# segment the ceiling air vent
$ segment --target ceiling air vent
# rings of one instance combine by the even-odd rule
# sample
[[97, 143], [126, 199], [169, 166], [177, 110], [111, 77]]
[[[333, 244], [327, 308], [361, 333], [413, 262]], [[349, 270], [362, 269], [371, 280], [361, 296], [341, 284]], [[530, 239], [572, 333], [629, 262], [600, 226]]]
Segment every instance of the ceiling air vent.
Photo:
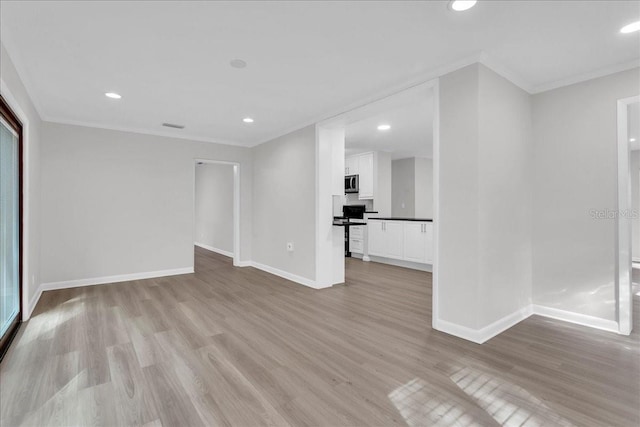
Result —
[[170, 123], [163, 123], [162, 126], [171, 128], [180, 129], [184, 129], [185, 126], [183, 125], [174, 124]]

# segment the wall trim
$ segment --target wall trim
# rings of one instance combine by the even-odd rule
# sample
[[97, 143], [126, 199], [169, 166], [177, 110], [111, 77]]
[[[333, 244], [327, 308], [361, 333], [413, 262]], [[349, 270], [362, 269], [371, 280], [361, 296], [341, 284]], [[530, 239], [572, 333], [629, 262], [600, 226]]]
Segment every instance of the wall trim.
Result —
[[554, 319], [609, 332], [620, 333], [618, 325], [616, 321], [539, 305], [534, 304], [530, 304], [480, 329], [475, 329], [460, 325], [440, 319], [433, 319], [433, 328], [437, 330], [478, 344], [482, 344], [522, 321], [533, 315]]
[[530, 93], [535, 94], [544, 92], [579, 83], [606, 76], [638, 67], [640, 67], [640, 60], [635, 59], [631, 61], [617, 64], [566, 78], [535, 86]]
[[319, 285], [316, 281], [291, 273], [263, 264], [252, 261], [250, 265], [253, 267], [266, 272], [286, 279], [303, 285], [315, 289], [321, 289], [330, 287], [332, 285]]
[[194, 142], [203, 142], [223, 145], [227, 145], [243, 147], [249, 147], [249, 145], [230, 140], [226, 140], [222, 139], [205, 137], [192, 134], [176, 133], [169, 131], [157, 130], [153, 129], [151, 130], [127, 126], [123, 126], [100, 123], [89, 121], [68, 119], [44, 115], [41, 120], [49, 123], [85, 127], [97, 129], [116, 131], [130, 133], [140, 134], [150, 136], [172, 138], [182, 140], [186, 140]]
[[227, 251], [222, 249], [216, 248], [212, 246], [197, 242], [195, 242], [194, 245], [207, 250], [226, 256], [232, 258], [234, 254], [230, 251]]
[[39, 292], [51, 290], [63, 289], [104, 284], [108, 284], [128, 281], [162, 277], [194, 273], [194, 266], [181, 268], [128, 274], [82, 279], [45, 283], [40, 284]]
[[434, 321], [434, 329], [471, 341], [478, 344], [482, 344], [487, 341], [496, 336], [532, 315], [532, 308], [530, 304], [525, 307], [517, 310], [510, 314], [503, 317], [480, 329], [474, 329], [439, 319]]
[[[373, 262], [406, 268], [416, 270], [428, 272], [433, 272], [433, 264], [420, 263], [409, 261], [369, 255], [367, 260], [364, 262]], [[364, 260], [364, 256], [361, 254], [352, 254], [352, 257], [359, 258]]]
[[533, 86], [520, 75], [494, 59], [484, 52], [479, 53], [478, 62], [523, 90], [530, 94], [534, 93]]
[[27, 309], [27, 311], [23, 313], [23, 319], [21, 320], [25, 321], [28, 320], [31, 316], [43, 292], [42, 288], [40, 285], [37, 290], [33, 296], [28, 302]]
[[533, 314], [554, 319], [589, 327], [611, 332], [619, 333], [618, 323], [614, 320], [610, 320], [584, 314], [572, 312], [550, 307], [533, 304], [532, 307]]

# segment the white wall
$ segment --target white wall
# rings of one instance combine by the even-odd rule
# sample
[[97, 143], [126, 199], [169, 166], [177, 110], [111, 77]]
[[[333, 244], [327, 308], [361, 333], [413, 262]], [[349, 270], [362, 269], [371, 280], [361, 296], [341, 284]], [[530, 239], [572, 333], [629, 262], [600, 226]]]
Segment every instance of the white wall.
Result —
[[407, 158], [403, 159], [397, 159], [392, 161], [392, 175], [391, 179], [392, 189], [391, 193], [392, 199], [391, 215], [394, 217], [404, 217], [411, 218], [415, 217], [416, 207], [415, 208], [416, 196], [416, 183], [415, 166], [416, 168], [415, 158]]
[[196, 166], [195, 185], [196, 192], [195, 197], [195, 242], [223, 252], [233, 253], [233, 200], [234, 180], [233, 165], [225, 164], [202, 163]]
[[495, 326], [491, 325], [506, 318], [517, 321], [531, 304], [531, 163], [531, 122], [529, 94], [482, 65], [474, 64], [444, 76], [440, 80], [440, 237], [438, 303], [439, 319], [435, 319], [435, 328], [480, 341], [483, 329], [489, 328], [493, 334], [506, 324]]
[[23, 212], [25, 223], [23, 230], [23, 300], [22, 313], [23, 319], [28, 318], [33, 307], [41, 278], [40, 271], [40, 193], [41, 186], [40, 166], [41, 128], [42, 124], [41, 119], [14, 66], [4, 46], [0, 44], [0, 93], [21, 121], [23, 125], [23, 183], [24, 187], [23, 204]]
[[[315, 222], [316, 208], [315, 204], [316, 180], [316, 140], [315, 125], [301, 129], [252, 148], [253, 157], [253, 261], [292, 274], [311, 280], [315, 280], [316, 236]], [[294, 252], [288, 252], [286, 246], [287, 242], [294, 242]]]
[[[439, 212], [438, 297], [437, 303], [438, 318], [433, 319], [434, 328], [444, 331], [446, 326], [468, 328], [474, 330], [479, 328], [478, 309], [479, 285], [477, 281], [479, 270], [479, 223], [477, 215], [479, 204], [479, 167], [478, 163], [479, 149], [478, 127], [479, 65], [474, 64], [443, 76], [439, 81], [440, 152], [439, 179]], [[446, 328], [450, 333], [461, 334]]]
[[395, 217], [424, 218], [433, 219], [433, 160], [425, 158], [417, 158], [412, 158], [392, 160], [392, 205], [391, 214]]
[[593, 219], [589, 211], [616, 210], [617, 168], [617, 122], [616, 99], [638, 95], [640, 91], [640, 74], [637, 68], [532, 96], [534, 137], [533, 246], [533, 298], [535, 304], [612, 321], [616, 319], [615, 306], [615, 256], [616, 222], [611, 219]]
[[46, 143], [42, 147], [42, 281], [48, 283], [194, 267], [194, 158], [240, 162], [241, 205], [240, 210], [240, 260], [251, 260], [251, 150], [246, 148], [85, 127], [43, 123], [43, 133]]
[[479, 258], [479, 301], [482, 308], [479, 319], [479, 326], [484, 327], [515, 312], [528, 308], [531, 303], [532, 271], [532, 194], [533, 156], [530, 95], [483, 65], [479, 65], [479, 200], [477, 216], [479, 223], [479, 245], [477, 254]]

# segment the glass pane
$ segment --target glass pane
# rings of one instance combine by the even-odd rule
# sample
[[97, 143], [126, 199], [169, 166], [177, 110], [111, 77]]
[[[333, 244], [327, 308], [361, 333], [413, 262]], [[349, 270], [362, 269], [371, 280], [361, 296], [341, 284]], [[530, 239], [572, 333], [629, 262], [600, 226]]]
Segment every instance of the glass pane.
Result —
[[0, 337], [3, 336], [19, 312], [19, 197], [18, 138], [5, 122], [0, 119], [0, 253]]

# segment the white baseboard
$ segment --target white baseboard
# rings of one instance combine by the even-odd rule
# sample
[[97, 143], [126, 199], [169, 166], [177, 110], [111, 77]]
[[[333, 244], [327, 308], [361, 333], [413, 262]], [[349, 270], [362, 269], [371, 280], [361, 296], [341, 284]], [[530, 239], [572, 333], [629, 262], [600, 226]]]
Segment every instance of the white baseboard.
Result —
[[252, 261], [240, 261], [234, 266], [239, 267], [249, 267], [253, 265]]
[[300, 284], [316, 289], [321, 289], [326, 288], [332, 285], [319, 285], [316, 281], [300, 276], [269, 266], [255, 262], [251, 262], [251, 266], [261, 270]]
[[479, 331], [465, 326], [460, 325], [440, 319], [433, 321], [433, 329], [446, 333], [450, 335], [470, 341], [478, 344], [482, 344], [482, 340], [480, 336]]
[[29, 302], [28, 303], [27, 312], [23, 313], [22, 320], [25, 321], [29, 319], [39, 300], [42, 294], [43, 290], [42, 291], [42, 286], [39, 286], [36, 292]]
[[88, 286], [113, 283], [169, 276], [194, 273], [194, 267], [184, 267], [184, 268], [147, 272], [111, 276], [65, 281], [45, 283], [41, 284], [39, 292], [51, 290]]
[[195, 242], [194, 245], [213, 252], [229, 257], [233, 257], [234, 256], [233, 252], [217, 248], [201, 243]]
[[368, 262], [375, 262], [407, 268], [421, 271], [432, 272], [432, 265], [430, 264], [419, 263], [408, 261], [375, 256], [366, 256], [367, 260], [363, 255], [362, 260]]
[[532, 314], [532, 307], [528, 305], [480, 329], [474, 329], [439, 319], [434, 322], [434, 329], [471, 341], [478, 344], [482, 344], [527, 318]]
[[618, 323], [615, 321], [568, 311], [558, 309], [534, 304], [532, 307], [533, 314], [551, 318], [598, 329], [618, 333], [619, 331]]
[[619, 333], [618, 323], [615, 321], [539, 305], [532, 304], [504, 317], [481, 329], [474, 329], [439, 319], [434, 319], [433, 324], [434, 329], [480, 344], [485, 342], [532, 315], [537, 315], [593, 328], [610, 332]]

